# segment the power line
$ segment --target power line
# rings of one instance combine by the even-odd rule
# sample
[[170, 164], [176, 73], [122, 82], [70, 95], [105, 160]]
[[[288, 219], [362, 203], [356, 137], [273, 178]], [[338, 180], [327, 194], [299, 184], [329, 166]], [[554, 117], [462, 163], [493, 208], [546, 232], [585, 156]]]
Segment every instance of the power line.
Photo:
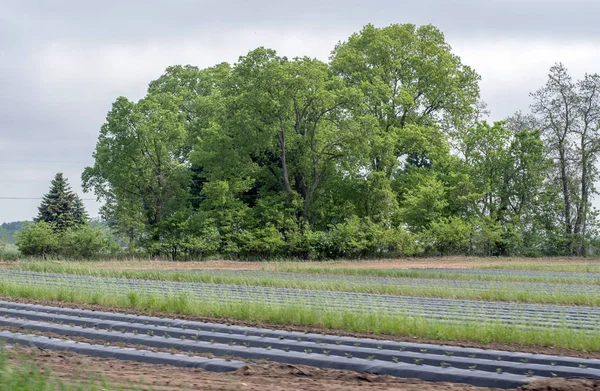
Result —
[[92, 161], [88, 160], [30, 160], [32, 159], [24, 160], [8, 160], [0, 159], [0, 163], [88, 163], [88, 164]]
[[[41, 200], [44, 198], [40, 197], [4, 197], [0, 196], [0, 200]], [[94, 199], [89, 199], [83, 198], [82, 201], [97, 201]]]
[[0, 182], [22, 183], [45, 183], [45, 182], [49, 183], [52, 181], [50, 180], [42, 180], [22, 179], [0, 179]]

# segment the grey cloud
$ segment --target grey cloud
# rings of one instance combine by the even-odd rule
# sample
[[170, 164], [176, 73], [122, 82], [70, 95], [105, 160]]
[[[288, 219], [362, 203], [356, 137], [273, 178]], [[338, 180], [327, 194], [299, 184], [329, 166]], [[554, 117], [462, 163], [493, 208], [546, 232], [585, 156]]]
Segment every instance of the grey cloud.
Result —
[[20, 29], [40, 39], [55, 37], [59, 39], [108, 40], [119, 42], [152, 40], [171, 36], [259, 26], [266, 26], [284, 28], [290, 26], [324, 29], [357, 29], [369, 22], [377, 24], [404, 23], [410, 22], [418, 24], [433, 23], [451, 35], [520, 36], [526, 35], [557, 39], [596, 39], [600, 30], [596, 15], [600, 14], [600, 3], [593, 0], [572, 0], [568, 2], [559, 0], [422, 0], [418, 2], [403, 0], [330, 0], [326, 1], [318, 0], [236, 0], [206, 1], [176, 0], [80, 1], [76, 0], [28, 1], [9, 0], [8, 14], [20, 22]]
[[[80, 173], [85, 166], [93, 163], [92, 154], [99, 129], [112, 102], [120, 94], [136, 100], [143, 94], [148, 82], [157, 77], [167, 65], [186, 62], [205, 67], [221, 61], [232, 61], [258, 45], [273, 47], [289, 55], [310, 55], [325, 59], [335, 43], [370, 22], [381, 26], [393, 23], [433, 24], [439, 27], [467, 64], [472, 64], [483, 76], [482, 93], [497, 117], [507, 115], [516, 109], [527, 110], [528, 94], [540, 86], [550, 63], [571, 60], [563, 57], [568, 51], [553, 53], [552, 47], [571, 48], [575, 44], [599, 45], [600, 29], [595, 17], [600, 13], [600, 2], [579, 0], [567, 2], [556, 0], [424, 0], [420, 1], [380, 0], [307, 0], [303, 1], [231, 0], [211, 1], [171, 0], [116, 0], [94, 1], [62, 0], [2, 0], [0, 4], [0, 196], [38, 197], [47, 191], [50, 179], [56, 172], [63, 171], [75, 189], [80, 192]], [[501, 81], [511, 78], [512, 67], [518, 72], [534, 60], [509, 49], [499, 54], [493, 49], [511, 42], [540, 42], [550, 45], [542, 54], [546, 57], [517, 82], [508, 83]], [[0, 201], [0, 222], [33, 217], [38, 201]], [[583, 57], [579, 64], [591, 73], [598, 62]], [[98, 203], [86, 202], [91, 214], [97, 214]], [[525, 43], [521, 50], [530, 50]], [[484, 42], [485, 52], [479, 47]]]

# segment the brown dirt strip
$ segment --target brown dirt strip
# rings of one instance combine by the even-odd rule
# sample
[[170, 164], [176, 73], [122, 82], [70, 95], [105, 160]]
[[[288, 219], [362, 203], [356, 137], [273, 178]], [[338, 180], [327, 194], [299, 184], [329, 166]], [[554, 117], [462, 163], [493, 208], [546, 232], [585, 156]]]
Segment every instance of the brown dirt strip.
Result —
[[[295, 262], [259, 261], [254, 262], [244, 261], [218, 260], [194, 261], [144, 260], [111, 260], [90, 262], [90, 267], [101, 269], [122, 270], [227, 270], [259, 270], [273, 266], [292, 266], [296, 265], [320, 267], [344, 268], [379, 269], [410, 268], [471, 268], [481, 266], [530, 264], [545, 265], [600, 265], [600, 260], [596, 259], [559, 257], [555, 258], [498, 258], [458, 257], [439, 257], [390, 259], [354, 260], [324, 261], [299, 261]], [[16, 262], [0, 262], [0, 268], [8, 268], [14, 266]], [[68, 263], [68, 261], [46, 261], [50, 263]]]
[[[70, 352], [59, 352], [26, 348], [12, 348], [10, 354], [11, 360], [18, 366], [23, 359], [32, 360], [42, 368], [68, 384], [85, 384], [91, 379], [104, 379], [113, 386], [119, 386], [125, 389], [151, 389], [159, 391], [194, 390], [232, 391], [237, 390], [259, 391], [266, 390], [280, 391], [287, 390], [309, 391], [318, 390], [332, 391], [343, 390], [353, 391], [358, 390], [385, 391], [389, 390], [412, 391], [501, 391], [497, 389], [477, 387], [463, 384], [436, 382], [426, 382], [416, 379], [401, 379], [389, 376], [382, 376], [339, 370], [324, 369], [305, 366], [273, 363], [247, 365], [232, 373], [216, 373], [194, 368], [181, 368], [105, 358], [97, 358], [85, 356]], [[524, 391], [597, 391], [600, 387], [600, 381], [580, 379], [545, 379], [534, 381], [530, 384], [518, 389]]]
[[417, 379], [401, 379], [389, 376], [382, 376], [339, 370], [323, 369], [299, 365], [269, 363], [265, 364], [251, 364], [229, 374], [216, 373], [194, 368], [182, 368], [111, 359], [89, 357], [70, 352], [59, 352], [26, 348], [16, 348], [11, 353], [11, 359], [18, 363], [18, 359], [26, 358], [34, 361], [41, 367], [67, 383], [84, 383], [92, 379], [102, 378], [112, 385], [127, 388], [151, 388], [155, 390], [167, 391], [182, 390], [247, 390], [251, 391], [268, 390], [280, 391], [285, 390], [371, 390], [375, 391], [394, 390], [415, 391], [419, 390], [478, 391], [500, 391], [496, 389], [476, 387], [462, 384], [424, 382]]
[[225, 318], [217, 318], [137, 310], [103, 306], [99, 305], [64, 302], [55, 300], [37, 300], [21, 298], [4, 297], [0, 296], [0, 300], [5, 301], [69, 308], [122, 313], [126, 314], [141, 315], [204, 322], [274, 329], [288, 331], [295, 331], [309, 333], [316, 333], [332, 335], [395, 341], [425, 343], [464, 347], [543, 354], [566, 356], [584, 358], [593, 358], [600, 359], [600, 352], [592, 352], [558, 348], [550, 346], [525, 346], [513, 344], [497, 343], [481, 343], [469, 341], [444, 341], [406, 336], [347, 332], [342, 330], [323, 329], [324, 328], [249, 322]]
[[578, 379], [544, 379], [542, 380], [536, 380], [526, 386], [519, 388], [523, 391], [596, 391], [600, 390], [600, 380]]

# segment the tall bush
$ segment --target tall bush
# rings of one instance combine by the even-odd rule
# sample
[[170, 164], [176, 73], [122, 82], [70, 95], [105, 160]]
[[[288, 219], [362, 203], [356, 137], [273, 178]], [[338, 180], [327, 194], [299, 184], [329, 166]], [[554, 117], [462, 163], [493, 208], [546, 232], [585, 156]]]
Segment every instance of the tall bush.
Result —
[[16, 244], [19, 250], [23, 255], [30, 256], [40, 256], [45, 258], [50, 255], [58, 253], [60, 248], [59, 239], [51, 224], [43, 221], [35, 223], [29, 223], [25, 225], [21, 231], [16, 233]]
[[75, 229], [68, 229], [60, 238], [60, 254], [72, 258], [82, 258], [89, 259], [101, 255], [107, 255], [116, 250], [119, 246], [105, 234], [101, 229], [92, 227], [87, 224]]

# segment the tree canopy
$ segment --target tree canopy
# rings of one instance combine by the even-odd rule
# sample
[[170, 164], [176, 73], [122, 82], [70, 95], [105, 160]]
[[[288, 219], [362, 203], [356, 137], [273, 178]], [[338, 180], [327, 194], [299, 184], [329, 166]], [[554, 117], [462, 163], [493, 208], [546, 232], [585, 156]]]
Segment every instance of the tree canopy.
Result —
[[529, 255], [586, 254], [595, 250], [595, 212], [591, 206], [600, 142], [600, 84], [598, 75], [587, 75], [580, 81], [572, 81], [562, 64], [551, 68], [548, 83], [532, 95], [531, 112], [491, 123], [484, 120], [485, 106], [479, 96], [479, 75], [456, 55], [440, 30], [430, 25], [397, 24], [381, 28], [369, 25], [334, 47], [329, 62], [305, 57], [286, 58], [267, 48], [255, 48], [232, 64], [222, 63], [203, 70], [193, 66], [171, 66], [156, 80], [150, 82], [146, 96], [135, 103], [124, 97], [117, 98], [101, 128], [92, 166], [85, 169], [82, 178], [85, 191], [93, 191], [104, 204], [100, 212], [112, 229], [153, 254], [189, 258], [217, 252], [234, 256], [290, 256], [318, 258], [348, 256], [431, 254]]

